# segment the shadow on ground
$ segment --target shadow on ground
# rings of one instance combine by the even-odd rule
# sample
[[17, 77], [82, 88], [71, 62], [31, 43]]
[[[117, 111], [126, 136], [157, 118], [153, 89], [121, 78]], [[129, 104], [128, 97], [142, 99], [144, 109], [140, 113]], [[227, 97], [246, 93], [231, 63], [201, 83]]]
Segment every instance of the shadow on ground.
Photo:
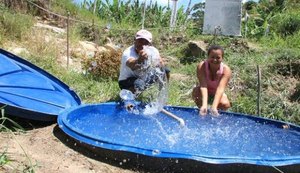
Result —
[[32, 120], [9, 115], [5, 115], [2, 119], [3, 125], [4, 126], [9, 129], [15, 131], [13, 130], [21, 129], [26, 130], [26, 131], [35, 129], [39, 128], [42, 128], [53, 124], [57, 122], [55, 121], [49, 121], [45, 122], [45, 121]]
[[299, 173], [300, 169], [300, 164], [291, 166], [277, 167], [252, 165], [248, 164], [211, 164], [193, 160], [185, 159], [176, 159], [153, 157], [143, 155], [130, 152], [123, 151], [111, 150], [106, 149], [92, 146], [79, 141], [72, 138], [66, 134], [56, 125], [53, 130], [53, 134], [63, 143], [70, 148], [92, 159], [118, 167], [123, 169], [127, 169], [139, 172], [160, 173], [174, 173], [178, 172], [183, 173], [189, 172], [206, 173], [264, 173], [277, 173], [281, 171], [291, 173]]

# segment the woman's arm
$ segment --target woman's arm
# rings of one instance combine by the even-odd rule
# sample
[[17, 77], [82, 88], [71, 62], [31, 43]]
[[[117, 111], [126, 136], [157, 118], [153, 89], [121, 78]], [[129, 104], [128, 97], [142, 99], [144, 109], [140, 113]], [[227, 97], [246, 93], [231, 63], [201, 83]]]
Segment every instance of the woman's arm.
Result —
[[214, 110], [217, 110], [217, 108], [219, 104], [220, 100], [231, 77], [231, 72], [230, 68], [226, 65], [224, 65], [224, 72], [223, 76], [222, 76], [218, 86], [215, 94], [214, 99], [212, 106], [213, 111]]
[[205, 66], [204, 61], [203, 61], [199, 63], [197, 67], [197, 77], [200, 84], [200, 90], [202, 102], [202, 106], [201, 107], [207, 108], [208, 102], [208, 94], [206, 78], [205, 70]]

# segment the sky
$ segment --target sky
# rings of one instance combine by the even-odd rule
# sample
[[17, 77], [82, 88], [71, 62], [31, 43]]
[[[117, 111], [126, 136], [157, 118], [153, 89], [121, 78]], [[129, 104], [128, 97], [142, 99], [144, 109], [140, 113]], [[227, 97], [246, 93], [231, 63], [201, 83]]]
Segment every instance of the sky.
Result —
[[[178, 0], [177, 5], [178, 8], [182, 6], [184, 6], [184, 8], [188, 8], [187, 7], [189, 0]], [[152, 0], [152, 4], [153, 3], [156, 1], [157, 1], [159, 5], [163, 6], [167, 6], [168, 2], [168, 0]], [[201, 2], [206, 1], [204, 0], [192, 0], [191, 3], [191, 7], [195, 4]], [[75, 2], [80, 3], [84, 0], [74, 0]], [[170, 5], [172, 8], [172, 0], [170, 0]], [[249, 1], [247, 0], [241, 0], [244, 2]], [[144, 0], [140, 0], [140, 2], [144, 2]], [[147, 3], [151, 2], [149, 1], [151, 0], [147, 0]], [[253, 0], [257, 2], [259, 0]], [[127, 1], [129, 0], [125, 0], [123, 1]], [[92, 1], [94, 0], [90, 0]]]

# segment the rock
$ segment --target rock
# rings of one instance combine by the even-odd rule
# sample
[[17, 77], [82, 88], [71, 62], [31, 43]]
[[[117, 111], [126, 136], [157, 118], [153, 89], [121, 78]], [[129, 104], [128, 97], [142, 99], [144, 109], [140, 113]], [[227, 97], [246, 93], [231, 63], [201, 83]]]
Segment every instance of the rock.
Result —
[[119, 48], [115, 45], [111, 43], [108, 43], [104, 45], [105, 48], [111, 51], [116, 52]]
[[48, 29], [60, 34], [63, 33], [65, 33], [65, 29], [60, 28], [44, 24], [40, 23], [36, 23], [34, 26], [39, 28], [43, 28]]
[[97, 45], [95, 43], [87, 41], [79, 41], [80, 46], [86, 51], [90, 51], [88, 52], [93, 51], [97, 51]]
[[207, 47], [207, 44], [205, 42], [201, 41], [189, 41], [188, 45], [189, 51], [187, 52], [189, 52], [191, 56], [198, 57], [202, 55], [205, 55], [207, 51], [206, 52]]
[[15, 54], [20, 55], [22, 53], [29, 54], [28, 50], [25, 48], [14, 48], [11, 50], [9, 50]]
[[102, 46], [98, 46], [97, 49], [96, 53], [97, 52], [103, 52], [107, 51], [107, 48]]

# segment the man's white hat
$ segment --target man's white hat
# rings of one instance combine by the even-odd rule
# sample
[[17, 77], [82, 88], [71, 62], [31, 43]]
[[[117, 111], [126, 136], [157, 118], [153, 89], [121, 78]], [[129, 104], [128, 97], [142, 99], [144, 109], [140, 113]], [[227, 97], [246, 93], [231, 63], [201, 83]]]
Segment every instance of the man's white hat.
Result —
[[147, 40], [147, 41], [151, 43], [152, 41], [152, 34], [148, 31], [144, 29], [143, 29], [141, 30], [140, 30], [136, 33], [135, 38], [136, 39], [142, 39], [140, 38], [145, 39]]

